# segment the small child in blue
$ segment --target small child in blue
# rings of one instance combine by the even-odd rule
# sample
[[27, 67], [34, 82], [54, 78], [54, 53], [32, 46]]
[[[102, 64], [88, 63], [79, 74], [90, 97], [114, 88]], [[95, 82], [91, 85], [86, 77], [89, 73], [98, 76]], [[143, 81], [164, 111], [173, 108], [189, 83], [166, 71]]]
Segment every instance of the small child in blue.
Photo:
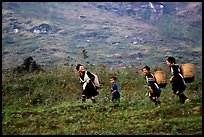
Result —
[[113, 102], [115, 106], [118, 106], [118, 104], [120, 101], [120, 92], [116, 83], [116, 79], [118, 79], [114, 76], [113, 75], [110, 79], [111, 87], [112, 98], [112, 102]]

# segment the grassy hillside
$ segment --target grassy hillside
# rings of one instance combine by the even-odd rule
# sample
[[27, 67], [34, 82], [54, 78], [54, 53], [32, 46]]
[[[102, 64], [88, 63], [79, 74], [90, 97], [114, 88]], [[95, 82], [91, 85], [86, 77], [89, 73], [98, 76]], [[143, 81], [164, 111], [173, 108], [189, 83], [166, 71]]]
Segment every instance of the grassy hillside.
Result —
[[[78, 81], [78, 75], [75, 70], [75, 68], [70, 67], [65, 70], [62, 70], [61, 66], [57, 66], [60, 68], [50, 72], [48, 71], [33, 74], [29, 74], [22, 76], [17, 76], [8, 71], [2, 75], [2, 135], [34, 135], [32, 134], [44, 135], [50, 134], [55, 135], [132, 135], [202, 135], [202, 78], [200, 73], [196, 72], [195, 77], [195, 81], [191, 83], [187, 83], [187, 88], [185, 93], [192, 101], [187, 104], [181, 104], [176, 96], [172, 93], [170, 84], [168, 81], [169, 73], [166, 73], [167, 86], [163, 88], [160, 99], [163, 103], [160, 107], [156, 107], [145, 95], [147, 86], [141, 72], [141, 68], [128, 68], [123, 71], [111, 70], [108, 69], [104, 66], [88, 67], [89, 70], [97, 74], [101, 83], [101, 89], [99, 90], [99, 94], [96, 98], [97, 104], [92, 104], [90, 100], [87, 100], [87, 109], [83, 109], [81, 102], [81, 87]], [[119, 107], [114, 108], [111, 100], [109, 79], [110, 75], [115, 75], [118, 79], [117, 83], [121, 92], [121, 102]], [[166, 69], [163, 70], [168, 72]]]
[[[144, 4], [149, 2], [61, 2], [2, 2], [2, 134], [7, 135], [16, 135], [35, 134], [42, 135], [47, 134], [58, 135], [62, 134], [71, 135], [117, 135], [121, 134], [126, 135], [202, 135], [202, 38], [202, 3], [196, 2], [170, 2], [172, 3], [164, 2], [164, 14], [152, 12], [152, 8]], [[187, 83], [187, 88], [185, 93], [192, 101], [187, 104], [180, 104], [177, 97], [172, 93], [171, 85], [168, 81], [169, 75], [169, 70], [165, 68], [163, 63], [168, 56], [174, 56], [179, 64], [188, 63], [192, 63], [196, 65], [195, 81], [191, 83]], [[92, 104], [89, 99], [87, 102], [88, 107], [84, 110], [81, 104], [81, 89], [75, 67], [78, 62], [88, 66], [88, 70], [95, 72], [99, 77], [101, 84], [101, 88], [99, 94], [96, 98], [97, 104]], [[162, 93], [160, 98], [163, 103], [160, 107], [156, 107], [145, 95], [147, 86], [142, 75], [141, 68], [145, 65], [149, 65], [152, 69], [161, 68], [165, 71], [166, 75], [167, 87], [162, 89]], [[45, 72], [17, 75], [9, 71], [22, 63], [27, 56], [32, 56], [35, 61], [46, 70]], [[117, 83], [122, 94], [120, 106], [116, 108], [112, 104], [111, 100], [109, 79], [110, 75], [116, 75], [118, 79]]]

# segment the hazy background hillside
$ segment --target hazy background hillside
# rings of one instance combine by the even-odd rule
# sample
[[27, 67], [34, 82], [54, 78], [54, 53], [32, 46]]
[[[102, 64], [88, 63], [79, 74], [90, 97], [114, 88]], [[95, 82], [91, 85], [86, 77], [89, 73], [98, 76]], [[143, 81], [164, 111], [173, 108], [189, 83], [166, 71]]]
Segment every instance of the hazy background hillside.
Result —
[[[202, 2], [111, 2], [33, 2], [2, 2], [2, 68], [4, 69], [15, 66], [21, 63], [26, 56], [31, 56], [44, 67], [51, 68], [59, 64], [64, 66], [78, 63], [103, 64], [110, 67], [112, 66], [116, 68], [127, 66], [142, 66], [147, 64], [156, 67], [163, 67], [163, 61], [170, 55], [174, 56], [178, 59], [178, 63], [195, 63], [197, 67], [201, 72], [202, 60]], [[85, 59], [82, 55], [83, 50], [87, 52], [87, 56]]]

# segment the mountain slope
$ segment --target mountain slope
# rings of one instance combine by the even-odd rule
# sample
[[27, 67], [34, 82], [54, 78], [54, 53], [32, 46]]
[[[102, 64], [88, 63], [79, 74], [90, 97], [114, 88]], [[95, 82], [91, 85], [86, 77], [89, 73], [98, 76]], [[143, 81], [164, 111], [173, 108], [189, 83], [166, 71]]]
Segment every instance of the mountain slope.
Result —
[[[198, 2], [188, 3], [184, 2], [156, 2], [154, 3], [146, 2], [64, 2], [56, 3], [50, 2], [16, 2], [4, 2], [2, 5], [2, 57], [3, 69], [18, 65], [26, 56], [31, 55], [36, 60], [46, 67], [52, 67], [61, 64], [74, 64], [78, 62], [96, 64], [104, 64], [108, 66], [120, 67], [127, 66], [141, 66], [147, 64], [154, 66], [162, 66], [166, 56], [172, 55], [179, 59], [179, 63], [195, 63], [200, 69], [201, 65], [202, 47], [201, 49], [202, 39], [202, 4]], [[88, 58], [84, 60], [82, 53], [83, 49], [87, 50]], [[151, 62], [159, 62], [156, 64]]]

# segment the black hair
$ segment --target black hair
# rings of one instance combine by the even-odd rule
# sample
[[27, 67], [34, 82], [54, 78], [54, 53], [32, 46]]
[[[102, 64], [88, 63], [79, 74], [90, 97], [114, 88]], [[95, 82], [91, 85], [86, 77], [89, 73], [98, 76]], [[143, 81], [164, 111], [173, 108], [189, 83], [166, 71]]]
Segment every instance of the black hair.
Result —
[[80, 67], [80, 66], [84, 66], [81, 64], [77, 64], [76, 69], [78, 71]]
[[149, 66], [146, 66], [142, 68], [145, 69], [148, 71], [150, 71], [150, 67]]
[[170, 63], [176, 63], [176, 61], [174, 57], [168, 57], [167, 61]]
[[114, 76], [109, 77], [115, 80], [116, 80], [118, 79]]

